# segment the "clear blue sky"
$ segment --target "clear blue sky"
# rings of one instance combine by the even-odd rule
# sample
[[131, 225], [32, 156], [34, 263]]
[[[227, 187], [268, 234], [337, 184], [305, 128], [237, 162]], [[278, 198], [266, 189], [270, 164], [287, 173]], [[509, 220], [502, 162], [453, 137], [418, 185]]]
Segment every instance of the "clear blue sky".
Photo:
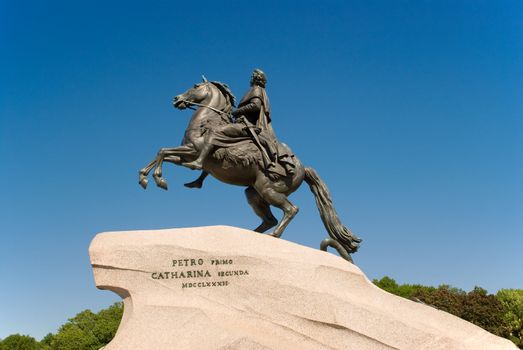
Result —
[[[315, 167], [330, 187], [340, 218], [365, 240], [354, 260], [370, 278], [392, 277], [402, 283], [449, 284], [468, 290], [478, 284], [493, 293], [502, 288], [523, 288], [523, 166], [521, 160], [523, 145], [523, 1], [450, 1], [241, 1], [155, 2], [0, 1], [0, 338], [17, 331], [40, 338], [83, 309], [98, 310], [119, 299], [113, 293], [96, 290], [86, 250], [95, 233], [111, 230], [148, 229], [225, 224], [254, 229], [259, 222], [244, 199], [243, 189], [209, 179], [203, 191], [185, 189], [182, 185], [198, 173], [168, 165], [164, 171], [171, 188], [167, 193], [153, 186], [145, 192], [137, 185], [137, 173], [162, 147], [178, 145], [191, 113], [172, 109], [171, 99], [199, 80], [201, 75], [228, 83], [238, 96], [246, 91], [251, 70], [256, 67], [266, 70], [276, 132], [308, 166]], [[290, 199], [302, 209], [282, 238], [316, 248], [326, 235], [308, 188], [305, 184]]]

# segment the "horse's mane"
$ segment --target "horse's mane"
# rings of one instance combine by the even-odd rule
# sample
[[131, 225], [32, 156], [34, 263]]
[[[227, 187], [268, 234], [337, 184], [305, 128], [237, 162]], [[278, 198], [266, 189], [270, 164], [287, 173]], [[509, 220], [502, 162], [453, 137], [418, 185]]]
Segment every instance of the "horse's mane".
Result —
[[217, 87], [224, 96], [228, 99], [232, 106], [233, 108], [235, 105], [235, 99], [236, 99], [234, 95], [230, 89], [227, 84], [216, 81], [212, 81], [211, 83]]

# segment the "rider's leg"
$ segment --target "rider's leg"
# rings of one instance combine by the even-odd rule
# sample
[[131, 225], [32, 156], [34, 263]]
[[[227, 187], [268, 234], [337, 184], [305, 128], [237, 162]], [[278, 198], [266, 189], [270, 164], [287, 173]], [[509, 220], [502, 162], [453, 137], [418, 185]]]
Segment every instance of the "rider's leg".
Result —
[[197, 159], [191, 162], [183, 163], [183, 165], [188, 167], [192, 169], [202, 169], [204, 160], [215, 148], [215, 139], [220, 140], [221, 138], [236, 139], [234, 138], [244, 137], [247, 135], [242, 126], [238, 124], [229, 124], [216, 128], [218, 129], [213, 130], [209, 130], [206, 134], [204, 140], [204, 145]]
[[190, 168], [194, 170], [201, 170], [203, 167], [203, 161], [210, 153], [210, 152], [214, 150], [215, 146], [211, 143], [212, 141], [212, 133], [209, 133], [209, 138], [205, 140], [204, 145], [197, 159], [191, 162], [184, 163], [181, 165], [183, 165]]
[[275, 162], [277, 159], [277, 150], [274, 145], [272, 141], [273, 140], [268, 139], [263, 133], [257, 134], [261, 144], [261, 145], [266, 151], [270, 159], [270, 163], [266, 165], [269, 169], [270, 168], [275, 166]]
[[192, 188], [201, 188], [205, 179], [205, 178], [210, 174], [205, 171], [202, 171], [202, 172], [198, 178], [194, 181], [187, 183], [184, 184], [185, 187]]

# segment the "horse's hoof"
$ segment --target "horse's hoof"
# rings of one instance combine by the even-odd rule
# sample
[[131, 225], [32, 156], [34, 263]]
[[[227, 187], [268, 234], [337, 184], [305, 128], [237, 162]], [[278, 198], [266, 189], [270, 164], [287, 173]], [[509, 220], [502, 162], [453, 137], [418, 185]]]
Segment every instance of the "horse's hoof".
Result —
[[157, 186], [167, 191], [168, 187], [167, 181], [162, 178], [153, 176], [154, 179]]
[[141, 177], [139, 181], [139, 183], [143, 189], [146, 189], [148, 184], [148, 179], [144, 177]]
[[281, 233], [279, 234], [277, 234], [273, 232], [274, 233], [270, 233], [269, 236], [271, 236], [275, 238], [279, 238], [281, 237]]
[[168, 186], [167, 182], [163, 179], [162, 179], [157, 182], [157, 186], [163, 189], [164, 190], [168, 190]]

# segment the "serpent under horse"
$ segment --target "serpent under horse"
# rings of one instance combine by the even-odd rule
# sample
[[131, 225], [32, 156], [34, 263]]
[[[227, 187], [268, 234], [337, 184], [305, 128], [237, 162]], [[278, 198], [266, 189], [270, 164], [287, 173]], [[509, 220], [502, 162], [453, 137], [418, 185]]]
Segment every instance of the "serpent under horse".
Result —
[[[295, 173], [276, 179], [270, 177], [262, 163], [260, 152], [250, 140], [230, 147], [216, 150], [203, 161], [203, 170], [217, 179], [228, 184], [246, 187], [245, 192], [248, 202], [263, 222], [254, 231], [263, 233], [274, 227], [274, 231], [269, 234], [279, 239], [287, 226], [298, 212], [298, 208], [287, 197], [296, 190], [305, 179], [314, 195], [320, 215], [329, 236], [321, 242], [320, 249], [326, 251], [329, 246], [337, 250], [341, 257], [352, 262], [351, 254], [357, 251], [361, 240], [342, 224], [335, 210], [327, 187], [313, 168], [303, 166], [295, 156]], [[182, 165], [197, 158], [199, 151], [203, 146], [205, 132], [214, 127], [231, 122], [229, 116], [234, 104], [234, 96], [226, 84], [215, 81], [210, 82], [205, 79], [173, 99], [174, 107], [180, 109], [198, 107], [193, 114], [185, 133], [181, 146], [173, 148], [162, 148], [154, 159], [145, 167], [139, 171], [139, 184], [145, 189], [148, 183], [147, 175], [154, 169], [153, 178], [158, 187], [167, 190], [167, 183], [162, 175], [162, 163], [166, 162]], [[283, 211], [283, 216], [279, 223], [272, 213], [270, 206], [275, 206]]]

